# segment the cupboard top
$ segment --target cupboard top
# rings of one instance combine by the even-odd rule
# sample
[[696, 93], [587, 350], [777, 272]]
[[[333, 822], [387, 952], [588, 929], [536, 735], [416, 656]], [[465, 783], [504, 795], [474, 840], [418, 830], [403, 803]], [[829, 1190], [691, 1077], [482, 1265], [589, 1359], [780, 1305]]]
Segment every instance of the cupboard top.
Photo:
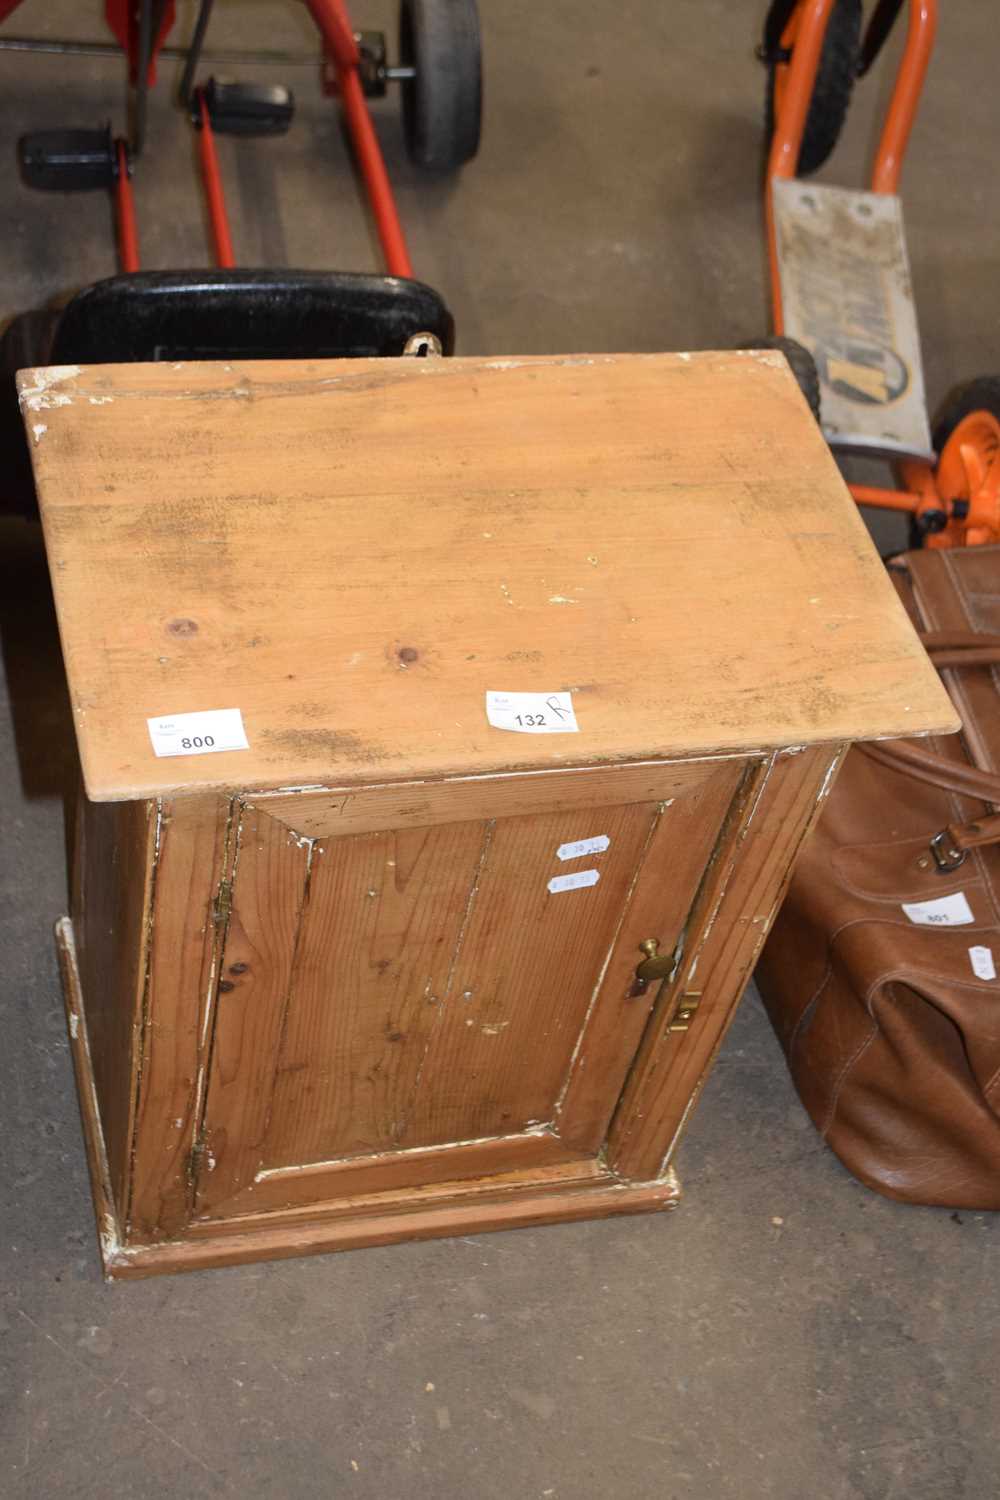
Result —
[[[168, 364], [49, 368], [22, 372], [18, 384], [34, 462], [85, 780], [91, 798], [106, 800], [236, 786], [276, 787], [590, 764], [954, 729], [954, 714], [905, 617], [823, 440], [779, 354], [760, 353]], [[240, 708], [249, 749], [156, 757], [146, 725], [151, 717]], [[531, 714], [553, 715], [571, 692], [578, 732], [534, 733]], [[512, 731], [487, 722], [485, 694], [542, 694], [511, 708]]]

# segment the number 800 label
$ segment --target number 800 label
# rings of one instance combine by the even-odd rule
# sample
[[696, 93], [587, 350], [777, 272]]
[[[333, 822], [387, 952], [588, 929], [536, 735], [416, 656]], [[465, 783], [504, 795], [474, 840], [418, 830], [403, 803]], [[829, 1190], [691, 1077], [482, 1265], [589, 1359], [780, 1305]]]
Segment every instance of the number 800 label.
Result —
[[182, 756], [249, 749], [240, 709], [223, 709], [163, 716], [148, 719], [147, 724], [154, 754], [158, 757]]

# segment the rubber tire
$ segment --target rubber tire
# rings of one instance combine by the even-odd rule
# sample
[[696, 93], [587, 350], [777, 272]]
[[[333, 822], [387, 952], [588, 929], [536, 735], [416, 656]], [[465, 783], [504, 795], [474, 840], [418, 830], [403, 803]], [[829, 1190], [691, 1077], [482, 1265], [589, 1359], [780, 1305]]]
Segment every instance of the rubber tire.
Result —
[[935, 419], [932, 438], [935, 454], [940, 457], [948, 438], [962, 420], [976, 410], [987, 410], [1000, 421], [1000, 374], [978, 377], [952, 390], [941, 407]]
[[[932, 444], [938, 460], [950, 436], [964, 418], [977, 410], [987, 410], [1000, 421], [1000, 375], [978, 377], [954, 388], [949, 394], [936, 415], [932, 433]], [[925, 545], [925, 536], [918, 526], [915, 518], [911, 518], [909, 529], [909, 546], [911, 550], [918, 550]]]
[[22, 314], [11, 321], [0, 336], [0, 450], [4, 455], [3, 477], [0, 481], [0, 513], [19, 515], [29, 519], [37, 519], [37, 502], [26, 430], [20, 413], [14, 375], [20, 369], [49, 364], [53, 341], [61, 313], [57, 310], [45, 308]]
[[[813, 93], [805, 125], [797, 169], [798, 175], [809, 175], [823, 165], [832, 153], [844, 124], [857, 72], [861, 44], [862, 0], [837, 0], [826, 31]], [[765, 114], [768, 145], [773, 137], [775, 67], [772, 63], [768, 69]]]
[[774, 335], [740, 346], [747, 350], [776, 350], [784, 355], [811, 411], [817, 422], [821, 421], [821, 406], [820, 383], [817, 367], [811, 352], [797, 340], [785, 336]]
[[425, 169], [443, 172], [456, 169], [477, 155], [480, 140], [482, 103], [481, 37], [476, 0], [400, 0], [400, 62], [416, 67], [417, 78], [403, 82], [403, 123], [408, 152], [413, 161]]

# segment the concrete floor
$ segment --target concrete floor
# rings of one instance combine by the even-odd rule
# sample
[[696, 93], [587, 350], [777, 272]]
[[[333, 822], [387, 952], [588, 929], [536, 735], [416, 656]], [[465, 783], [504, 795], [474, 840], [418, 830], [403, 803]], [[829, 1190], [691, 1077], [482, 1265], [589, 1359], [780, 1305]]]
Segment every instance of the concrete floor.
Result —
[[[477, 1237], [105, 1288], [101, 1281], [50, 928], [65, 906], [61, 792], [69, 775], [69, 723], [39, 537], [12, 522], [0, 534], [0, 624], [9, 691], [0, 725], [0, 940], [2, 944], [0, 1494], [104, 1500], [241, 1495], [277, 1500], [496, 1497], [890, 1500], [982, 1500], [997, 1493], [996, 1218], [893, 1206], [858, 1186], [819, 1142], [797, 1102], [757, 999], [744, 1003], [679, 1157], [687, 1200], [676, 1215]], [[762, 76], [750, 53], [764, 0], [621, 0], [614, 6], [482, 0], [488, 76], [482, 157], [453, 183], [427, 182], [405, 164], [393, 105], [378, 112], [419, 274], [443, 289], [456, 314], [464, 353], [731, 346], [768, 327], [758, 201]], [[951, 0], [904, 184], [931, 403], [956, 379], [999, 368], [1000, 298], [995, 267], [1000, 201], [994, 190], [996, 30], [991, 6]], [[121, 72], [114, 64], [0, 55], [1, 318], [114, 269], [108, 210], [102, 198], [46, 199], [18, 186], [11, 147], [22, 128], [120, 118]], [[221, 144], [241, 260], [364, 268], [373, 258], [334, 111], [299, 67], [297, 124], [286, 141]], [[137, 191], [147, 266], [207, 263], [188, 135], [163, 86]], [[301, 9], [257, 0], [221, 0], [215, 38], [304, 48], [310, 37]], [[883, 71], [862, 88], [833, 180], [855, 181], [870, 151], [887, 80]], [[96, 34], [99, 7], [28, 0], [6, 32]], [[388, 22], [388, 5], [356, 3], [359, 20]]]

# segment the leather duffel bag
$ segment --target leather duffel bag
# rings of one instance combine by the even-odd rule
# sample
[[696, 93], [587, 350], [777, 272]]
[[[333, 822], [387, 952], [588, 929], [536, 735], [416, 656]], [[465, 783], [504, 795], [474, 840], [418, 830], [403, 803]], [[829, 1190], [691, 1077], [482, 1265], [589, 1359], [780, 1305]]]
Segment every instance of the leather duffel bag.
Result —
[[1000, 1210], [1000, 783], [1000, 546], [907, 553], [888, 564], [901, 598], [941, 673], [963, 722], [963, 733], [930, 740], [889, 741], [850, 750], [818, 827], [802, 853], [757, 971], [759, 987], [803, 1103], [825, 1140], [860, 1181], [894, 1198], [917, 1203]]

